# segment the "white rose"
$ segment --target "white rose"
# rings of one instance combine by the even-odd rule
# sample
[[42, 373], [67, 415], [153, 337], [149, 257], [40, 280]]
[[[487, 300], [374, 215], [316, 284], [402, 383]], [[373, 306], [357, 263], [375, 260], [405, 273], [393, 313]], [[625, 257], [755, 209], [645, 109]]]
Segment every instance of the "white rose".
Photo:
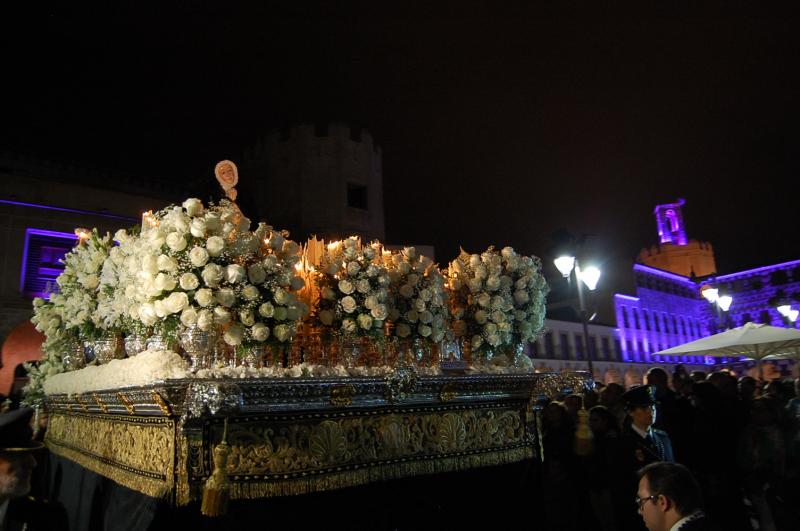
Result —
[[251, 310], [243, 310], [239, 312], [239, 319], [241, 323], [247, 326], [253, 326], [255, 323], [255, 317]]
[[286, 305], [291, 302], [292, 298], [291, 295], [282, 288], [277, 288], [274, 293], [274, 300], [279, 304]]
[[387, 308], [385, 304], [378, 304], [371, 308], [371, 316], [377, 320], [385, 320], [387, 317]]
[[318, 315], [321, 323], [326, 326], [332, 325], [334, 316], [333, 312], [329, 310], [321, 310]]
[[500, 288], [501, 282], [500, 283], [500, 278], [498, 276], [492, 275], [487, 280], [486, 284], [487, 288], [491, 291], [495, 291]]
[[396, 333], [398, 337], [404, 338], [409, 336], [411, 332], [411, 331], [410, 327], [406, 324], [405, 323], [401, 323], [397, 325], [396, 329]]
[[120, 229], [116, 231], [114, 235], [113, 240], [121, 244], [127, 242], [128, 238], [129, 240], [129, 235], [125, 229]]
[[251, 334], [252, 338], [256, 341], [262, 342], [269, 338], [270, 331], [268, 327], [262, 323], [255, 323], [251, 329]]
[[255, 300], [259, 297], [260, 293], [257, 287], [252, 285], [246, 285], [242, 291], [242, 295], [245, 299], [250, 301]]
[[372, 260], [375, 256], [375, 252], [377, 252], [372, 247], [368, 247], [363, 250], [364, 257], [365, 256], [368, 260]]
[[248, 269], [248, 277], [251, 283], [256, 285], [260, 284], [264, 282], [266, 278], [266, 272], [263, 267], [259, 264], [252, 264]]
[[299, 319], [303, 316], [305, 311], [303, 307], [295, 306], [288, 306], [287, 309], [287, 315], [286, 319], [290, 321], [295, 321]]
[[409, 274], [407, 278], [408, 279], [408, 283], [413, 286], [417, 286], [419, 282], [419, 275], [415, 274]]
[[338, 286], [339, 290], [344, 294], [349, 295], [353, 293], [354, 289], [353, 284], [349, 281], [344, 279], [339, 281]]
[[215, 294], [215, 298], [216, 302], [222, 306], [229, 307], [233, 306], [236, 301], [236, 297], [235, 293], [232, 289], [228, 288], [218, 289]]
[[472, 254], [469, 258], [469, 263], [470, 267], [475, 268], [481, 265], [482, 261], [480, 255], [476, 254]]
[[283, 324], [277, 325], [274, 329], [274, 336], [281, 342], [285, 342], [292, 337], [291, 336], [292, 331], [290, 326]]
[[430, 311], [426, 310], [423, 311], [419, 313], [419, 318], [420, 322], [426, 324], [430, 324], [433, 320], [433, 315]]
[[413, 309], [408, 311], [405, 315], [405, 319], [410, 322], [413, 323], [417, 322], [418, 318], [418, 313], [414, 310]]
[[324, 287], [322, 290], [321, 295], [323, 299], [331, 301], [336, 299], [336, 296], [335, 291], [328, 287]]
[[352, 313], [355, 309], [357, 304], [353, 297], [348, 295], [343, 298], [340, 302], [343, 310], [347, 313]]
[[177, 252], [183, 251], [187, 246], [188, 244], [184, 234], [177, 232], [172, 232], [167, 235], [166, 240], [167, 245], [172, 251]]
[[527, 292], [522, 290], [516, 290], [513, 295], [515, 303], [520, 306], [526, 303], [530, 300]]
[[150, 275], [155, 276], [159, 271], [157, 263], [157, 258], [152, 255], [145, 255], [142, 259], [142, 270]]
[[204, 219], [200, 218], [196, 218], [191, 221], [190, 227], [190, 232], [193, 236], [197, 238], [204, 238], [207, 230], [207, 225]]
[[164, 291], [171, 291], [175, 288], [177, 283], [174, 278], [164, 273], [159, 273], [156, 277], [154, 281], [154, 286], [157, 290]]
[[355, 276], [360, 270], [360, 266], [357, 261], [352, 261], [347, 264], [346, 269], [348, 274], [352, 276]]
[[202, 271], [201, 275], [206, 285], [212, 287], [216, 287], [223, 280], [224, 271], [222, 267], [218, 265], [213, 263], [208, 263]]
[[428, 289], [427, 288], [420, 290], [418, 297], [426, 302], [430, 301], [432, 297], [432, 292]]
[[413, 247], [404, 247], [403, 251], [402, 249], [402, 254], [410, 260], [416, 257], [416, 249]]
[[86, 289], [90, 290], [94, 290], [99, 284], [99, 277], [95, 274], [90, 274], [82, 279], [81, 283]]
[[197, 322], [197, 326], [202, 330], [206, 331], [211, 329], [213, 325], [214, 318], [212, 312], [208, 310], [202, 310], [198, 313]]
[[182, 203], [182, 207], [186, 210], [186, 212], [189, 216], [194, 217], [201, 215], [203, 212], [203, 203], [199, 199], [195, 198], [189, 198]]
[[189, 252], [189, 257], [191, 264], [195, 267], [201, 267], [205, 265], [208, 261], [209, 255], [208, 251], [202, 247], [196, 246]]
[[157, 266], [160, 271], [172, 272], [178, 269], [178, 265], [177, 261], [173, 258], [163, 254], [157, 258]]
[[196, 289], [199, 285], [199, 280], [195, 274], [191, 273], [184, 273], [180, 278], [180, 284], [181, 288], [188, 291]]
[[485, 324], [487, 321], [488, 317], [486, 312], [482, 310], [477, 310], [474, 315], [475, 321], [479, 324]]
[[401, 274], [405, 275], [409, 273], [411, 270], [411, 265], [406, 262], [401, 262], [398, 266], [398, 270]]
[[286, 307], [280, 306], [279, 306], [275, 308], [274, 317], [277, 320], [281, 321], [286, 320], [288, 315], [288, 311]]
[[396, 321], [400, 318], [401, 314], [399, 310], [398, 309], [393, 307], [389, 310], [388, 315], [388, 319], [392, 321]]
[[405, 298], [411, 298], [414, 294], [414, 289], [411, 285], [407, 284], [405, 284], [400, 287], [399, 291], [400, 295], [404, 297]]
[[508, 260], [509, 259], [515, 256], [516, 256], [516, 254], [513, 248], [509, 246], [502, 248], [501, 254], [504, 258]]
[[370, 284], [368, 280], [366, 279], [362, 279], [357, 282], [357, 291], [360, 293], [365, 294], [369, 292], [370, 290]]
[[481, 290], [482, 286], [482, 281], [478, 278], [472, 278], [468, 280], [468, 286], [470, 290], [470, 292], [475, 293]]
[[372, 265], [369, 265], [366, 272], [368, 277], [373, 278], [378, 275], [379, 271], [378, 267], [375, 267], [377, 266], [370, 264]]
[[359, 314], [357, 320], [359, 325], [362, 329], [369, 330], [372, 326], [372, 317], [367, 314]]
[[223, 251], [225, 247], [225, 243], [224, 239], [219, 236], [210, 236], [206, 242], [206, 247], [210, 256], [215, 257], [220, 256]]
[[243, 332], [242, 328], [236, 325], [233, 325], [226, 329], [223, 335], [223, 338], [226, 344], [233, 346], [236, 346], [242, 343], [241, 342], [243, 337]]
[[158, 317], [152, 304], [147, 303], [140, 306], [139, 311], [139, 319], [147, 326], [152, 326], [158, 321]]
[[182, 312], [180, 318], [181, 323], [185, 326], [189, 327], [195, 325], [198, 319], [198, 314], [196, 310], [192, 307], [186, 307]]
[[366, 308], [372, 310], [373, 308], [379, 304], [379, 302], [376, 296], [375, 295], [371, 295], [367, 297], [366, 297], [364, 305]]
[[472, 347], [473, 351], [481, 347], [483, 343], [483, 342], [482, 338], [478, 335], [474, 335], [471, 340]]
[[184, 310], [189, 304], [189, 302], [187, 294], [183, 292], [174, 292], [169, 295], [164, 301], [165, 307], [168, 313], [172, 314], [180, 312]]
[[229, 322], [231, 318], [230, 312], [225, 308], [220, 306], [216, 306], [213, 311], [214, 315], [214, 322], [219, 325], [223, 325]]
[[338, 262], [330, 262], [325, 268], [325, 273], [332, 276], [338, 273], [339, 270], [341, 266]]
[[497, 334], [498, 330], [497, 324], [489, 322], [484, 326], [484, 330], [487, 335], [492, 335]]
[[281, 250], [285, 241], [284, 237], [280, 233], [273, 231], [270, 235], [269, 241], [269, 245], [272, 249], [277, 250]]
[[241, 265], [235, 264], [231, 264], [226, 267], [225, 274], [227, 282], [234, 284], [240, 282], [245, 279], [246, 275], [246, 271]]
[[258, 312], [262, 317], [269, 318], [273, 317], [275, 310], [273, 306], [270, 302], [265, 302], [259, 306]]
[[342, 329], [347, 333], [352, 333], [356, 331], [357, 329], [357, 325], [355, 321], [353, 319], [347, 318], [342, 321]]
[[418, 329], [419, 334], [423, 337], [427, 337], [426, 338], [430, 336], [432, 332], [432, 328], [430, 326], [426, 325], [420, 325]]
[[194, 297], [199, 305], [205, 307], [212, 303], [214, 299], [214, 296], [212, 290], [205, 288], [201, 288], [195, 293]]
[[414, 309], [418, 312], [422, 312], [426, 310], [427, 306], [425, 302], [421, 299], [416, 299], [414, 302]]
[[498, 310], [492, 312], [491, 316], [492, 320], [496, 323], [502, 323], [506, 321], [506, 315], [502, 312]]
[[300, 290], [305, 287], [305, 282], [303, 278], [296, 276], [292, 278], [290, 286], [293, 291], [297, 291]]

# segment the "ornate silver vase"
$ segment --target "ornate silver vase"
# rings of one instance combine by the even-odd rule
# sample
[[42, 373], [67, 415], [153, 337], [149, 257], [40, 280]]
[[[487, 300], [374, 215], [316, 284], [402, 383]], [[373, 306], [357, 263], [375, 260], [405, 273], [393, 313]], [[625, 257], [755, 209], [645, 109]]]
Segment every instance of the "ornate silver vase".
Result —
[[124, 341], [124, 345], [125, 351], [128, 357], [132, 357], [145, 350], [147, 347], [146, 343], [147, 339], [145, 336], [134, 334], [125, 337]]
[[96, 340], [94, 347], [95, 356], [99, 364], [105, 364], [114, 359], [120, 359], [125, 357], [125, 353], [120, 347], [118, 339], [119, 338], [113, 337]]
[[201, 369], [205, 369], [210, 367], [212, 359], [211, 352], [216, 342], [216, 335], [210, 332], [202, 330], [199, 327], [193, 326], [184, 330], [179, 336], [181, 345], [189, 362], [191, 370], [196, 371]]
[[71, 371], [80, 369], [85, 366], [85, 360], [84, 347], [82, 344], [78, 344], [69, 349], [62, 356], [62, 363], [66, 371]]

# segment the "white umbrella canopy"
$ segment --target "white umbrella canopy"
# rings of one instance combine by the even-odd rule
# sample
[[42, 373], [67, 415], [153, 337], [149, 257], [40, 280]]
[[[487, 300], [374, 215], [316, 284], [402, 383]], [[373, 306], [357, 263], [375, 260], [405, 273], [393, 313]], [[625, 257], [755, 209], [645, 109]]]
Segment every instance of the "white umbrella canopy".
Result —
[[800, 358], [800, 330], [789, 328], [777, 327], [749, 322], [742, 326], [717, 334], [657, 352], [654, 355], [681, 355], [692, 354], [715, 357], [743, 357], [759, 361], [759, 374], [761, 360]]

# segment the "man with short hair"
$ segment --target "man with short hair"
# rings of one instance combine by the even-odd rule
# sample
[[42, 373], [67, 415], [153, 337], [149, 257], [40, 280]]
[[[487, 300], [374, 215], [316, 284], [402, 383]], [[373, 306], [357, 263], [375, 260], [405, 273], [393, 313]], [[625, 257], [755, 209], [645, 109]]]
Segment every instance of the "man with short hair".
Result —
[[31, 477], [37, 462], [33, 455], [34, 451], [43, 448], [42, 444], [33, 439], [33, 432], [30, 426], [33, 410], [29, 408], [23, 408], [0, 414], [0, 531], [13, 531], [25, 529], [29, 531], [42, 530], [54, 531], [67, 528], [65, 514], [62, 509], [26, 497], [31, 488]]
[[639, 483], [636, 498], [639, 513], [649, 531], [701, 531], [713, 529], [702, 511], [702, 497], [699, 485], [686, 467], [677, 463], [663, 462], [654, 462], [639, 470]]

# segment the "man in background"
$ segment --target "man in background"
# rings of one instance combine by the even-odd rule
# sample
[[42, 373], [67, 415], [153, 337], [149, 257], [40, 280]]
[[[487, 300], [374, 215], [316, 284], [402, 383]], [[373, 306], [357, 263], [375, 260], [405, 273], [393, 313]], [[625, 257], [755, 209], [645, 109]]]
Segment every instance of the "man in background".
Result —
[[649, 531], [702, 531], [712, 529], [702, 510], [702, 499], [700, 487], [687, 468], [680, 464], [665, 462], [654, 462], [639, 470], [639, 483], [635, 501], [638, 507], [638, 511]]

